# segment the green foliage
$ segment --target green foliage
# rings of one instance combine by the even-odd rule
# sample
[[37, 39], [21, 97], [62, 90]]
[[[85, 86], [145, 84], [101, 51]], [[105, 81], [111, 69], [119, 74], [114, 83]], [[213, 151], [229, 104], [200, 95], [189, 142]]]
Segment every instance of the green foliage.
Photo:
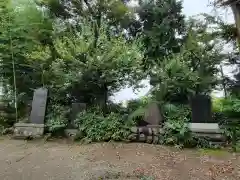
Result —
[[[98, 4], [92, 4], [86, 9], [81, 9], [75, 0], [72, 7], [74, 15], [71, 20], [78, 23], [70, 23], [65, 19], [67, 12], [66, 6], [59, 1], [52, 1], [44, 0], [37, 5], [34, 1], [26, 1], [24, 0], [14, 3], [10, 0], [1, 2], [1, 9], [0, 14], [1, 20], [0, 51], [0, 66], [2, 70], [0, 73], [3, 84], [4, 94], [8, 94], [10, 101], [14, 102], [14, 89], [13, 68], [12, 63], [15, 62], [16, 81], [19, 112], [19, 116], [25, 116], [24, 109], [28, 101], [32, 99], [33, 89], [43, 86], [49, 89], [49, 107], [55, 104], [68, 105], [72, 102], [86, 102], [91, 106], [96, 103], [105, 106], [110, 96], [121, 88], [126, 85], [135, 85], [141, 77], [140, 65], [142, 58], [142, 53], [139, 49], [139, 43], [136, 41], [128, 42], [123, 35], [109, 33], [109, 21], [105, 19], [104, 13], [109, 13], [110, 19], [111, 9], [117, 14], [111, 15], [111, 20], [118, 22], [123, 20], [122, 17], [114, 18], [117, 16], [126, 15], [126, 8], [122, 2], [113, 1], [111, 5], [104, 1], [104, 5]], [[94, 24], [98, 12], [97, 8], [102, 12], [101, 24], [96, 29]], [[94, 20], [89, 22], [89, 12]], [[74, 19], [79, 15], [83, 15], [79, 20]], [[38, 5], [44, 6], [48, 8], [39, 8]], [[74, 6], [79, 8], [76, 12]]]
[[163, 109], [165, 121], [163, 129], [163, 134], [160, 135], [160, 143], [163, 144], [169, 145], [173, 145], [180, 148], [185, 147], [198, 147], [209, 148], [213, 148], [210, 143], [209, 140], [195, 136], [190, 130], [188, 126], [189, 121], [191, 117], [191, 111], [189, 107], [185, 105], [165, 104], [163, 107]]
[[165, 122], [163, 129], [163, 133], [160, 136], [160, 144], [171, 145], [172, 145], [179, 148], [187, 147], [187, 148], [191, 147], [206, 148], [217, 148], [217, 146], [213, 146], [209, 140], [205, 138], [199, 137], [193, 134], [190, 130], [188, 126], [188, 121], [186, 120], [167, 120], [169, 121]]
[[166, 122], [165, 122], [163, 130], [164, 134], [162, 135], [161, 136], [161, 144], [174, 145], [182, 147], [187, 145], [191, 144], [191, 143], [193, 139], [191, 133], [188, 127], [187, 122], [183, 120], [179, 121], [175, 120], [171, 120]]
[[232, 97], [227, 97], [229, 98], [224, 98], [215, 100], [213, 104], [213, 109], [217, 112], [218, 112], [222, 114], [224, 118], [221, 119], [220, 124], [222, 128], [223, 128], [226, 135], [229, 139], [231, 142], [233, 150], [236, 151], [237, 147], [237, 145], [240, 141], [240, 100], [236, 98]]
[[141, 53], [138, 47], [139, 46], [137, 42], [128, 42], [121, 36], [115, 36], [110, 39], [106, 36], [106, 28], [103, 24], [99, 34], [98, 41], [95, 48], [92, 46], [95, 41], [94, 36], [94, 31], [86, 21], [82, 26], [81, 31], [75, 35], [70, 33], [67, 36], [56, 39], [56, 48], [62, 58], [60, 58], [53, 62], [51, 69], [52, 75], [48, 86], [52, 91], [55, 96], [54, 98], [59, 101], [66, 102], [74, 101], [85, 102], [90, 105], [97, 104], [101, 106], [106, 104], [109, 97], [115, 92], [119, 90], [126, 85], [132, 85], [137, 83], [138, 79], [141, 75], [139, 70], [142, 57]]
[[79, 114], [76, 120], [76, 124], [78, 125], [79, 129], [79, 130], [83, 135], [85, 141], [90, 142], [109, 141], [113, 140], [114, 141], [127, 140], [129, 135], [130, 135], [130, 129], [133, 125], [134, 127], [134, 122], [123, 119], [121, 115], [120, 114], [112, 113], [108, 114], [104, 116], [102, 112], [100, 111], [96, 111], [96, 110], [92, 112], [90, 111], [83, 112]]
[[[140, 5], [137, 12], [139, 16], [139, 21], [141, 25], [140, 27], [135, 25], [137, 29], [135, 29], [138, 33], [142, 35], [143, 42], [145, 50], [145, 55], [144, 68], [151, 70], [152, 66], [153, 67], [161, 62], [162, 58], [172, 53], [180, 52], [181, 39], [179, 35], [183, 33], [185, 24], [184, 20], [184, 16], [182, 13], [182, 2], [174, 0], [167, 1], [163, 0], [159, 0], [155, 1], [140, 1], [139, 5]], [[142, 31], [138, 32], [140, 28]], [[136, 32], [133, 33], [136, 34]]]
[[188, 122], [186, 121], [190, 120], [190, 118], [191, 112], [190, 107], [189, 107], [185, 105], [178, 105], [170, 104], [167, 104], [163, 105], [163, 108], [164, 116], [167, 122], [168, 121], [177, 121], [181, 122], [183, 121]]
[[128, 118], [129, 120], [133, 120], [138, 122], [142, 120], [143, 120], [147, 107], [149, 104], [150, 103], [153, 101], [150, 97], [145, 96], [140, 99], [132, 100], [131, 100], [127, 102], [127, 107], [129, 114]]
[[63, 135], [64, 131], [64, 130], [67, 126], [68, 122], [67, 120], [67, 116], [69, 113], [69, 109], [66, 107], [61, 106], [57, 105], [53, 105], [51, 109], [51, 113], [48, 113], [46, 122], [47, 130], [54, 136], [56, 136]]
[[35, 3], [32, 1], [26, 1], [24, 0], [16, 2], [10, 1], [1, 1], [2, 4], [7, 3], [7, 5], [1, 5], [0, 16], [3, 21], [1, 21], [1, 32], [0, 39], [1, 43], [0, 48], [0, 66], [1, 70], [0, 74], [2, 82], [1, 86], [3, 87], [3, 93], [11, 97], [10, 102], [14, 102], [14, 98], [13, 94], [15, 93], [14, 72], [15, 74], [17, 91], [16, 92], [18, 98], [17, 100], [19, 116], [26, 116], [23, 113], [27, 102], [32, 99], [33, 89], [37, 87], [42, 86], [42, 70], [41, 68], [43, 64], [35, 59], [32, 62], [29, 58], [29, 54], [33, 51], [40, 46], [46, 46], [50, 45], [47, 42], [52, 38], [50, 38], [52, 30], [52, 21], [47, 17], [49, 16], [43, 14], [41, 10], [37, 8]]
[[155, 178], [151, 176], [147, 176], [143, 175], [145, 176], [140, 177], [140, 180], [155, 180]]
[[205, 22], [194, 20], [189, 20], [188, 25], [188, 29], [187, 34], [185, 38], [185, 42], [180, 52], [176, 54], [170, 55], [166, 57], [157, 65], [152, 69], [154, 73], [153, 75], [152, 82], [155, 86], [153, 92], [158, 101], [165, 101], [177, 103], [187, 103], [188, 99], [191, 95], [199, 94], [203, 93], [204, 94], [208, 93], [218, 84], [219, 80], [217, 75], [218, 71], [217, 65], [222, 61], [224, 56], [220, 53], [221, 51], [221, 47], [218, 40], [212, 34], [208, 32], [209, 25], [207, 21]]

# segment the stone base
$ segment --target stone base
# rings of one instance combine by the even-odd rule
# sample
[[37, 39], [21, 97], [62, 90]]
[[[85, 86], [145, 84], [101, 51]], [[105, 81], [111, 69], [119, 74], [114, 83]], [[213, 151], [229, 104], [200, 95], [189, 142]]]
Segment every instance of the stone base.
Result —
[[220, 126], [216, 123], [188, 123], [188, 126], [192, 132], [197, 133], [223, 133], [219, 127]]
[[[226, 142], [226, 138], [223, 132], [216, 123], [189, 123], [187, 124], [192, 133], [197, 137], [203, 138], [208, 140], [213, 143], [217, 143], [217, 144]], [[129, 136], [129, 140], [134, 141], [141, 142], [154, 143], [158, 143], [159, 139], [164, 132], [160, 125], [149, 125], [145, 126], [137, 127], [132, 127], [131, 130], [131, 135]]]
[[14, 132], [13, 137], [16, 138], [38, 138], [43, 136], [44, 130], [44, 124], [39, 124], [23, 123], [17, 123], [15, 124], [14, 125]]
[[80, 131], [77, 129], [65, 129], [64, 134], [65, 132], [66, 137], [68, 137], [73, 138], [77, 136], [77, 133]]

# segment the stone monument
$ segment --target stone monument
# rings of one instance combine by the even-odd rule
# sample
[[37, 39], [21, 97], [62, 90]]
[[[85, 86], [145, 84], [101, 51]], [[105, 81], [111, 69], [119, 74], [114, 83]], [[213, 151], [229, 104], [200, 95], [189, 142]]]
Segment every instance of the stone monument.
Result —
[[45, 116], [47, 102], [48, 90], [44, 88], [40, 88], [35, 90], [33, 98], [31, 111], [30, 118], [30, 122], [34, 124], [44, 124], [44, 120]]
[[193, 97], [192, 97], [190, 102], [192, 111], [192, 123], [210, 123], [212, 118], [212, 109], [211, 98], [209, 96], [205, 95], [197, 95]]
[[16, 123], [14, 126], [14, 137], [17, 138], [25, 138], [32, 137], [30, 138], [40, 137], [43, 135], [44, 131], [44, 121], [47, 103], [47, 100], [48, 90], [44, 88], [39, 88], [34, 91], [34, 93], [31, 110], [30, 119], [30, 123]]
[[144, 119], [145, 123], [146, 121], [148, 125], [161, 125], [163, 122], [163, 117], [159, 108], [158, 104], [156, 102], [152, 102], [151, 105], [150, 103], [145, 113]]

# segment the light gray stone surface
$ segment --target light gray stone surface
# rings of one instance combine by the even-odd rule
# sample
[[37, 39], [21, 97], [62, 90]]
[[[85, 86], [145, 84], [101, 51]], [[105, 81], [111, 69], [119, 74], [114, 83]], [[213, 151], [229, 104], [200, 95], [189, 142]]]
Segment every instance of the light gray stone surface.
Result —
[[31, 111], [30, 118], [31, 123], [38, 124], [44, 124], [45, 113], [46, 111], [47, 102], [48, 90], [44, 88], [40, 88], [35, 90], [33, 98]]
[[197, 132], [212, 133], [222, 133], [222, 131], [217, 123], [189, 123], [188, 125], [191, 131], [193, 132]]
[[16, 123], [14, 126], [14, 136], [15, 138], [26, 137], [32, 137], [36, 138], [37, 137], [41, 137], [43, 135], [44, 131], [44, 124], [39, 124], [23, 123]]

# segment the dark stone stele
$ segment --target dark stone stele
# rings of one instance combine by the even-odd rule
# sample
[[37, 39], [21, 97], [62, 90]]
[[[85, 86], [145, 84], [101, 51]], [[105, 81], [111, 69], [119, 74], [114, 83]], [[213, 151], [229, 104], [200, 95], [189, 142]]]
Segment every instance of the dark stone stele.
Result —
[[159, 108], [158, 104], [155, 102], [151, 102], [153, 103], [150, 103], [145, 113], [144, 121], [148, 124], [145, 125], [161, 125], [163, 122], [163, 117]]
[[192, 123], [211, 123], [212, 119], [212, 111], [211, 98], [209, 96], [205, 95], [197, 95], [193, 97], [192, 97], [190, 102], [192, 111]]
[[35, 90], [34, 93], [32, 104], [31, 112], [30, 117], [30, 122], [34, 124], [44, 124], [45, 113], [46, 111], [47, 102], [48, 90], [44, 88], [39, 88]]
[[71, 111], [71, 115], [70, 117], [71, 121], [70, 123], [72, 127], [75, 123], [74, 122], [78, 114], [83, 111], [86, 110], [86, 103], [72, 103]]

